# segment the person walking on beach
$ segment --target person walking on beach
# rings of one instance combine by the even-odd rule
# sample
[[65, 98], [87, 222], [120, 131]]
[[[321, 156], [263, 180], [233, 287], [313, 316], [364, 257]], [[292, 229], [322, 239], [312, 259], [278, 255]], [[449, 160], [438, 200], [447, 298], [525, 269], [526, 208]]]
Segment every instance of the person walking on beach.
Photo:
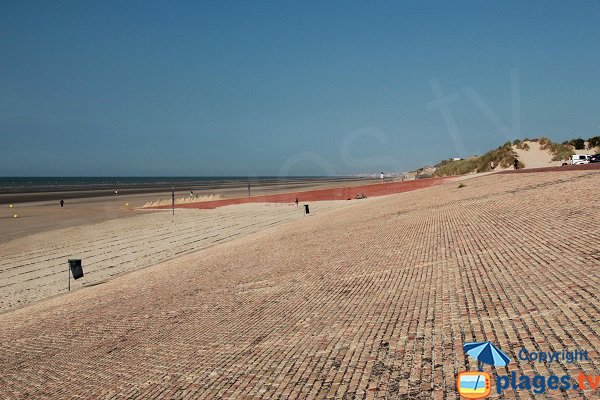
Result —
[[62, 198], [60, 201], [60, 206], [62, 209], [64, 205], [64, 201]]
[[295, 198], [295, 203], [298, 208], [299, 201], [298, 197]]
[[519, 165], [519, 161], [518, 158], [515, 158], [513, 163], [514, 165], [514, 170], [518, 170]]
[[383, 183], [384, 181], [384, 174], [382, 171], [380, 174], [380, 182]]
[[492, 172], [495, 168], [495, 166], [494, 161], [491, 161], [490, 164], [490, 168]]

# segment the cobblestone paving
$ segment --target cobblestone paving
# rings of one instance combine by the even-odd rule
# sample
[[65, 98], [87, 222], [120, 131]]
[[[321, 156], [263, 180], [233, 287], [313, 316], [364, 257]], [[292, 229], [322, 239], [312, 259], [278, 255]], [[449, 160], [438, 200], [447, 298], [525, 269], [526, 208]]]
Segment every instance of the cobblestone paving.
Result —
[[[103, 284], [0, 315], [0, 398], [265, 398], [456, 399], [455, 374], [477, 366], [462, 352], [463, 341], [491, 340], [514, 359], [509, 366], [495, 369], [499, 373], [576, 375], [580, 372], [600, 375], [599, 283], [600, 249], [600, 215], [598, 211], [599, 171], [541, 173], [494, 175], [465, 181], [462, 189], [456, 183], [387, 197], [276, 227], [123, 276]], [[519, 348], [539, 351], [590, 350], [589, 362], [531, 363], [516, 359]], [[553, 391], [535, 398], [598, 398], [598, 391]], [[507, 390], [503, 398], [533, 399], [532, 392]]]

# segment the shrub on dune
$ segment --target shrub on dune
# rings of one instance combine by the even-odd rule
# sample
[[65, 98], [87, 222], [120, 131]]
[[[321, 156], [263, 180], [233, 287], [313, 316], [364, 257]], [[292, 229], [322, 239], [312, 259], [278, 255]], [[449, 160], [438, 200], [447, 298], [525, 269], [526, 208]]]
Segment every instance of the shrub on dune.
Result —
[[541, 150], [551, 150], [553, 143], [549, 138], [545, 137], [540, 137], [538, 140], [539, 145]]
[[588, 142], [588, 149], [593, 149], [597, 147], [600, 147], [600, 136], [594, 136], [596, 137], [589, 138], [587, 142]]
[[551, 140], [545, 137], [541, 137], [538, 141], [540, 145], [540, 150], [546, 150], [553, 154], [552, 161], [560, 161], [569, 160], [570, 156], [574, 154], [573, 147], [573, 140], [564, 142], [561, 144], [552, 142]]
[[503, 168], [508, 168], [513, 165], [513, 160], [517, 157], [517, 153], [513, 150], [511, 142], [504, 143], [504, 145], [481, 156], [481, 160], [480, 165], [477, 170], [477, 172], [484, 172], [491, 171], [491, 162], [494, 162], [494, 164]]
[[529, 144], [524, 140], [522, 141], [518, 141], [517, 143], [513, 142], [513, 146], [514, 144], [517, 149], [528, 151], [530, 148]]
[[568, 143], [572, 146], [577, 150], [581, 150], [585, 149], [585, 141], [581, 138], [576, 138], [578, 139], [573, 139]]

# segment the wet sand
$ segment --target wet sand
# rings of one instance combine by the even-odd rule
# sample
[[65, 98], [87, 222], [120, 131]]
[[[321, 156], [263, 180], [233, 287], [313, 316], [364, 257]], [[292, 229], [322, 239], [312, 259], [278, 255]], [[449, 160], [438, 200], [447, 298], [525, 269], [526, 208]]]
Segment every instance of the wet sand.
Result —
[[105, 184], [59, 185], [35, 185], [28, 187], [14, 186], [0, 187], [0, 204], [9, 204], [48, 201], [57, 201], [61, 199], [75, 199], [99, 197], [109, 197], [114, 195], [116, 190], [119, 195], [149, 195], [159, 193], [171, 193], [172, 187], [177, 192], [187, 193], [191, 190], [199, 193], [214, 192], [225, 193], [241, 191], [246, 192], [249, 183], [252, 188], [262, 191], [278, 190], [282, 188], [288, 190], [298, 187], [320, 187], [324, 185], [335, 185], [344, 182], [349, 185], [370, 180], [361, 178], [334, 177], [336, 178], [310, 178], [278, 179], [245, 180], [194, 182], [177, 182], [172, 185], [151, 183], [145, 184], [125, 184], [109, 187]]

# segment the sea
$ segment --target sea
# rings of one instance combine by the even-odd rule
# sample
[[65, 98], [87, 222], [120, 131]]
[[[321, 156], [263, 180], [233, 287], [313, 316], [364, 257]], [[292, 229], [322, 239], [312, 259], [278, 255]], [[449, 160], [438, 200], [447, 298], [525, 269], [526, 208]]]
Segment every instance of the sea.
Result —
[[92, 190], [107, 190], [157, 188], [176, 188], [205, 189], [244, 186], [248, 184], [264, 184], [293, 183], [315, 181], [338, 181], [344, 179], [351, 179], [351, 177], [328, 177], [310, 176], [276, 177], [269, 176], [259, 177], [238, 177], [232, 176], [230, 177], [0, 177], [0, 194], [53, 192]]

